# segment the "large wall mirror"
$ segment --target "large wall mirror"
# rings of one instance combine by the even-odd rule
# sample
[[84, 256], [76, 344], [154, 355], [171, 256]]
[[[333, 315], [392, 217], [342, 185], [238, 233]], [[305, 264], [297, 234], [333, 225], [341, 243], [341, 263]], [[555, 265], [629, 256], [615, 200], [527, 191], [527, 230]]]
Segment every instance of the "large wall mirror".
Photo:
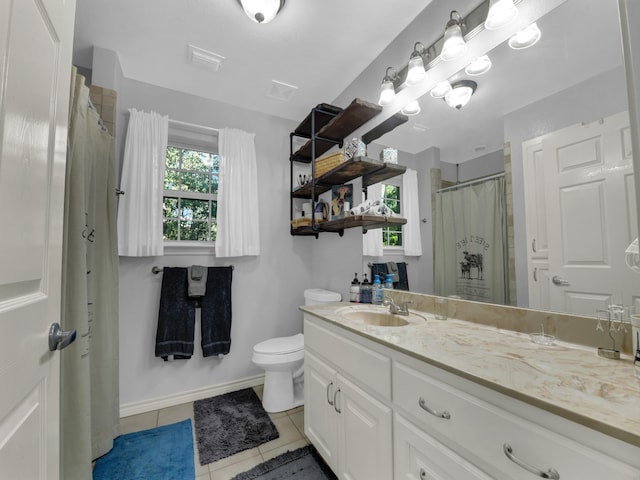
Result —
[[[478, 85], [468, 104], [458, 110], [427, 93], [419, 96], [420, 113], [410, 117], [409, 122], [370, 145], [370, 157], [385, 146], [399, 149], [399, 161], [418, 172], [424, 253], [421, 257], [403, 257], [387, 250], [382, 258], [363, 257], [363, 266], [376, 262], [407, 261], [411, 291], [449, 295], [457, 292], [443, 290], [434, 274], [441, 250], [438, 244], [437, 215], [433, 215], [438, 187], [506, 173], [505, 197], [508, 207], [505, 220], [508, 224], [504, 269], [508, 270], [506, 303], [526, 307], [590, 315], [612, 303], [640, 306], [639, 276], [624, 265], [625, 250], [638, 234], [625, 73], [617, 2], [597, 0], [566, 0], [536, 20], [542, 36], [532, 48], [513, 49], [506, 40], [487, 52], [492, 66], [485, 74], [474, 76], [461, 69], [445, 77], [451, 84], [471, 80]], [[471, 248], [459, 248], [461, 257], [452, 267], [461, 283], [485, 289], [490, 274], [486, 256], [483, 273]], [[453, 8], [469, 12], [480, 2], [435, 0], [428, 8], [439, 15]], [[481, 223], [491, 223], [493, 212], [472, 212], [467, 215], [487, 215]], [[432, 28], [445, 25], [448, 15], [437, 22], [430, 18]], [[445, 181], [439, 186], [438, 175]]]

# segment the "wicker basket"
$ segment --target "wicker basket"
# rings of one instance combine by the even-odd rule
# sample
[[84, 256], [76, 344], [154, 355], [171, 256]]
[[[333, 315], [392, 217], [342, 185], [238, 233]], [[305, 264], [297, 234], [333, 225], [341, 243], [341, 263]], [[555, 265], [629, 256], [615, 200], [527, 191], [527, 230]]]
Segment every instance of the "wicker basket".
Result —
[[323, 175], [339, 165], [344, 162], [344, 153], [341, 151], [331, 154], [327, 155], [321, 158], [316, 160], [315, 165], [315, 179]]
[[[312, 226], [311, 225], [311, 217], [300, 217], [302, 218], [298, 218], [291, 220], [291, 224], [293, 228], [306, 227]], [[317, 224], [325, 222], [325, 220], [321, 218], [316, 217], [315, 222]]]

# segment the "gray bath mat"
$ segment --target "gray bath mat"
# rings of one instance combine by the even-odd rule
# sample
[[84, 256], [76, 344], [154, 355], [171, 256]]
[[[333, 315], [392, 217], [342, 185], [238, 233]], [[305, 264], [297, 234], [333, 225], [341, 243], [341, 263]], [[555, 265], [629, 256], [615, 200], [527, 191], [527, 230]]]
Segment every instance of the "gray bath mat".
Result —
[[199, 456], [201, 465], [205, 465], [245, 450], [250, 449], [279, 437], [278, 432], [253, 389], [249, 388], [229, 393], [194, 402], [194, 419]]
[[302, 480], [337, 480], [337, 478], [312, 446], [308, 446], [293, 451], [289, 451], [285, 453], [256, 466], [250, 470], [236, 476], [231, 480], [285, 480], [289, 479]]

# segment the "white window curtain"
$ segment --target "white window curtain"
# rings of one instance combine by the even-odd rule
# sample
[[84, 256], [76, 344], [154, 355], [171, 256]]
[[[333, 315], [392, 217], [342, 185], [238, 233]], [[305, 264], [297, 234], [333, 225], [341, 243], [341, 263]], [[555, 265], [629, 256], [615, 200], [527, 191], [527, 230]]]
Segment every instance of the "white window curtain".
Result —
[[236, 129], [221, 129], [219, 133], [219, 153], [220, 157], [217, 220], [217, 232], [215, 244], [216, 257], [230, 257], [260, 255], [259, 207], [258, 194], [257, 166], [254, 139], [255, 135]]
[[422, 246], [419, 213], [419, 204], [417, 172], [408, 168], [403, 176], [401, 207], [402, 205], [402, 216], [407, 219], [407, 223], [403, 227], [403, 243], [405, 256], [422, 256]]
[[[382, 233], [382, 229], [373, 229], [368, 231], [363, 236], [363, 256], [379, 257], [383, 256]], [[382, 188], [380, 183], [367, 187], [367, 200], [375, 201], [382, 199]]]
[[168, 117], [154, 112], [148, 113], [129, 108], [130, 115], [125, 147], [121, 186], [125, 193], [120, 199], [117, 222], [119, 255], [137, 257], [163, 255], [162, 198], [168, 136]]

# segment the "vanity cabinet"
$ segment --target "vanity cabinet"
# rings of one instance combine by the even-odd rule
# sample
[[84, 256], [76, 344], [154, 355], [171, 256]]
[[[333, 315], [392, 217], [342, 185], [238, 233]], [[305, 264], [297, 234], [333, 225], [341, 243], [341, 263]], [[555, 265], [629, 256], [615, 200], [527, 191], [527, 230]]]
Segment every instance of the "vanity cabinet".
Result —
[[[341, 236], [346, 228], [361, 227], [368, 229], [405, 224], [407, 220], [402, 218], [367, 215], [350, 216], [338, 219], [323, 219], [320, 212], [314, 212], [320, 194], [329, 191], [335, 185], [341, 185], [357, 178], [362, 178], [363, 189], [368, 186], [402, 174], [406, 171], [406, 167], [360, 156], [351, 158], [322, 173], [316, 169], [316, 160], [324, 153], [335, 146], [342, 147], [345, 138], [374, 117], [381, 111], [381, 107], [356, 98], [347, 108], [343, 109], [327, 104], [320, 104], [313, 108], [309, 114], [290, 135], [290, 175], [291, 183], [290, 214], [292, 235], [312, 235], [318, 237], [318, 232], [338, 232]], [[367, 144], [401, 124], [407, 121], [407, 117], [397, 113], [363, 136], [362, 140]], [[312, 214], [300, 219], [294, 219], [294, 199], [308, 199], [312, 206]], [[295, 163], [310, 164], [308, 183], [301, 185], [296, 184], [294, 169]], [[294, 138], [307, 139], [306, 143], [294, 151]]]
[[384, 334], [374, 341], [314, 315], [305, 313], [305, 433], [340, 479], [451, 480], [533, 480], [537, 478], [595, 480], [606, 479], [625, 480], [640, 479], [639, 449], [534, 406], [498, 392], [386, 345]]
[[[348, 352], [349, 345], [338, 338], [333, 343], [336, 348], [334, 357], [334, 350], [317, 353], [313, 347], [318, 344], [310, 326], [305, 332], [305, 433], [328, 464], [340, 479], [359, 480], [388, 480], [392, 478], [392, 412], [389, 406], [375, 397], [350, 378], [350, 372], [356, 364], [348, 362], [343, 370], [341, 361], [346, 354], [356, 361], [363, 369], [367, 369], [367, 360], [373, 359], [375, 364], [376, 354], [359, 349], [354, 352]], [[331, 338], [332, 332], [316, 330], [320, 337]], [[375, 375], [375, 366], [370, 373]]]

